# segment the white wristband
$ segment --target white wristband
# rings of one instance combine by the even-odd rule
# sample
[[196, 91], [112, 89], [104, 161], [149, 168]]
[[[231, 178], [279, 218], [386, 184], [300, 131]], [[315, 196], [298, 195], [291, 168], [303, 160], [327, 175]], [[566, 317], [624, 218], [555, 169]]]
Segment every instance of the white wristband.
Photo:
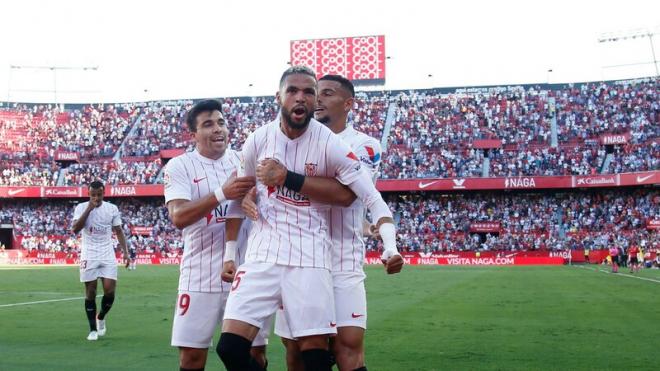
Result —
[[226, 241], [225, 246], [224, 261], [235, 261], [236, 251], [236, 246], [237, 242], [235, 241]]
[[222, 189], [222, 186], [219, 186], [214, 192], [216, 199], [219, 203], [221, 203], [226, 200], [226, 198]]
[[384, 250], [386, 251], [397, 252], [396, 241], [396, 233], [395, 229], [394, 224], [390, 223], [382, 223], [379, 228], [379, 232], [383, 243]]

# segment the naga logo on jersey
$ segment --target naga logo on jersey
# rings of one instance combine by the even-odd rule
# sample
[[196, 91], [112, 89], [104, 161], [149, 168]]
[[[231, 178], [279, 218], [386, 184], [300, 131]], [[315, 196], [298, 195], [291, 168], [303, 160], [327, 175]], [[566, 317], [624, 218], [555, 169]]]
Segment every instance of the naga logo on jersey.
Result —
[[221, 204], [214, 209], [206, 215], [206, 223], [207, 227], [211, 222], [215, 220], [215, 223], [222, 223], [226, 221], [226, 217], [228, 208], [228, 203], [224, 203], [226, 204]]
[[313, 163], [305, 163], [305, 175], [308, 176], [316, 176], [317, 172], [317, 164]]
[[271, 187], [273, 186], [267, 186], [268, 195], [269, 199], [273, 193], [275, 194], [275, 198], [279, 200], [284, 203], [295, 206], [310, 206], [310, 200], [306, 197], [297, 192], [289, 189], [283, 186]]

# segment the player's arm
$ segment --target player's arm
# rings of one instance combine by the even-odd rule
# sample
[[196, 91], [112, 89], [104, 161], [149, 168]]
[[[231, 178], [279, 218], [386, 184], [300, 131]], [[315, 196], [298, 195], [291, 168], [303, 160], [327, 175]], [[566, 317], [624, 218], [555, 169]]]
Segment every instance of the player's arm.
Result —
[[173, 223], [177, 228], [182, 229], [198, 221], [218, 206], [223, 201], [240, 199], [255, 185], [255, 181], [253, 177], [237, 177], [233, 174], [222, 186], [217, 188], [214, 192], [196, 200], [174, 199], [169, 201], [167, 205], [170, 217]]
[[339, 140], [330, 147], [335, 149], [330, 154], [329, 159], [332, 167], [336, 169], [338, 180], [349, 187], [371, 212], [373, 218], [376, 222], [375, 230], [376, 228], [383, 242], [384, 251], [381, 257], [389, 274], [400, 272], [404, 262], [397, 249], [396, 244], [396, 233], [392, 213], [374, 184], [372, 178], [373, 174], [366, 171], [356, 156], [347, 145]]
[[356, 195], [346, 186], [342, 184], [334, 178], [313, 176], [305, 176], [288, 170], [284, 165], [273, 159], [265, 159], [260, 162], [256, 169], [256, 176], [258, 180], [268, 186], [283, 186], [300, 193], [317, 202], [346, 207], [350, 206], [356, 198]]
[[232, 282], [236, 271], [236, 267], [235, 260], [236, 262], [237, 242], [238, 236], [243, 220], [242, 218], [227, 218], [225, 224], [225, 233], [226, 237], [225, 246], [225, 251], [223, 259], [223, 269], [221, 275], [221, 279], [226, 282]]
[[125, 236], [121, 225], [116, 225], [112, 227], [112, 228], [115, 233], [117, 237], [117, 239], [122, 250], [125, 266], [128, 267], [130, 263], [130, 259], [128, 250]]
[[90, 199], [90, 200], [87, 207], [80, 216], [76, 219], [74, 219], [73, 225], [72, 229], [74, 234], [76, 234], [80, 232], [84, 227], [86, 223], [88, 217], [92, 210], [97, 206], [97, 202], [94, 201]]

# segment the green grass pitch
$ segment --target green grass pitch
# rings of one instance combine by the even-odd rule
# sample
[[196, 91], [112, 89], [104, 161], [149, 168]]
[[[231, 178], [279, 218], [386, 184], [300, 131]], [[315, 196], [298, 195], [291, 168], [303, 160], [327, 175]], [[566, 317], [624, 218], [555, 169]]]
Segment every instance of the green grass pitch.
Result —
[[[628, 278], [627, 272], [617, 275], [600, 273], [597, 267], [417, 267], [407, 266], [399, 276], [386, 276], [380, 267], [368, 267], [367, 285], [369, 313], [366, 343], [367, 366], [373, 370], [658, 370], [660, 340], [660, 270], [646, 270], [637, 275], [648, 280]], [[83, 307], [83, 286], [78, 281], [78, 270], [74, 267], [0, 267], [0, 370], [178, 370], [177, 350], [169, 346], [172, 316], [176, 293], [178, 266], [138, 266], [137, 272], [120, 269], [116, 302], [107, 318], [108, 334], [95, 343], [85, 340], [88, 330]], [[284, 370], [283, 350], [278, 338], [273, 335], [268, 352], [271, 370]], [[215, 353], [210, 351], [206, 370], [224, 370]], [[62, 299], [77, 298], [70, 300], [14, 306], [8, 304]]]

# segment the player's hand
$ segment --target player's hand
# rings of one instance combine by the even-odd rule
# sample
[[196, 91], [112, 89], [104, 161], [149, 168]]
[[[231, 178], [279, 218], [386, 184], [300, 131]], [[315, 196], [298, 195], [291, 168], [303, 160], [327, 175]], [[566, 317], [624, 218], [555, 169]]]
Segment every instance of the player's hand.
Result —
[[233, 172], [229, 179], [222, 185], [222, 190], [227, 200], [233, 200], [242, 198], [251, 188], [255, 186], [255, 178], [247, 176], [245, 177], [236, 177], [236, 172]]
[[256, 179], [267, 186], [280, 186], [284, 184], [287, 172], [287, 168], [282, 164], [274, 159], [268, 158], [261, 161], [258, 165], [256, 169]]
[[91, 210], [99, 206], [100, 204], [101, 203], [97, 201], [99, 200], [94, 199], [90, 199], [90, 200], [88, 204], [88, 209]]
[[385, 267], [387, 274], [394, 274], [398, 273], [402, 270], [404, 263], [402, 256], [398, 252], [390, 251], [384, 251], [381, 256], [381, 260]]
[[234, 261], [227, 261], [223, 263], [223, 270], [221, 274], [221, 277], [222, 281], [230, 283], [233, 282], [236, 271], [236, 267]]
[[254, 221], [258, 220], [258, 210], [256, 202], [256, 189], [254, 186], [245, 196], [241, 204], [241, 208], [248, 218]]

